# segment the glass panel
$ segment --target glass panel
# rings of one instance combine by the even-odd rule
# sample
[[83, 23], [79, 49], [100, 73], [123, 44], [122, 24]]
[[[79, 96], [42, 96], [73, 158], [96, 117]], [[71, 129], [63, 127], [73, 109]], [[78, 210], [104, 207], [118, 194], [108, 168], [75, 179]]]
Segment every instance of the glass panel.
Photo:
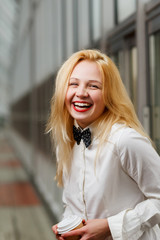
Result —
[[122, 22], [124, 20], [135, 12], [136, 12], [136, 0], [118, 0], [116, 1], [117, 3], [117, 17], [118, 23]]
[[101, 26], [100, 28], [101, 21], [100, 23], [101, 19], [101, 1], [99, 0], [90, 0], [89, 3], [89, 9], [90, 13], [89, 11], [90, 25], [91, 25], [90, 30], [90, 35], [91, 41], [95, 41], [99, 39], [101, 35]]
[[[3, 67], [6, 72], [8, 71], [11, 63], [12, 55], [13, 51], [13, 47], [15, 43], [16, 25], [16, 20], [17, 20], [16, 16], [18, 9], [18, 7], [15, 1], [5, 0], [7, 1], [0, 1], [0, 58], [1, 68]], [[0, 70], [4, 71], [1, 69], [0, 69]]]
[[75, 0], [71, 3], [73, 3], [73, 46], [74, 52], [78, 50], [78, 2], [79, 1]]
[[10, 97], [9, 99], [10, 94], [9, 93], [11, 85], [10, 84], [12, 77], [10, 76], [11, 72], [11, 68], [14, 61], [13, 60], [16, 43], [16, 37], [18, 24], [19, 8], [18, 1], [12, 0], [0, 0], [0, 122], [4, 122], [6, 120], [9, 115], [9, 105]]
[[111, 58], [118, 68], [120, 67], [118, 67], [119, 65], [119, 55], [117, 51], [116, 53], [111, 56]]
[[96, 40], [100, 38], [100, 33], [101, 35], [100, 28], [101, 30], [100, 23], [100, 15], [101, 5], [101, 1], [97, 0], [94, 0], [93, 3], [93, 39]]
[[150, 36], [149, 40], [150, 54], [150, 78], [151, 96], [152, 116], [152, 137], [157, 147], [157, 150], [160, 155], [160, 69], [159, 65], [160, 61], [160, 32], [159, 32], [155, 34], [151, 36]]
[[134, 47], [130, 49], [130, 89], [131, 99], [134, 105], [136, 111], [137, 107], [137, 49], [138, 48]]
[[66, 52], [66, 30], [67, 32], [66, 25], [67, 27], [66, 22], [66, 1], [61, 1], [61, 5], [62, 3], [61, 8], [61, 29], [62, 43], [61, 48], [62, 46], [62, 59], [65, 60], [67, 55]]
[[132, 47], [132, 48], [124, 50], [121, 50], [117, 52], [112, 56], [111, 57], [114, 62], [118, 68], [120, 72], [121, 77], [123, 81], [129, 95], [134, 105], [136, 111], [137, 105], [137, 49], [136, 47]]
[[123, 67], [124, 59], [124, 52], [121, 50], [119, 50], [119, 51], [112, 55], [111, 57], [113, 61], [116, 65], [119, 70], [122, 80], [124, 81], [124, 65]]

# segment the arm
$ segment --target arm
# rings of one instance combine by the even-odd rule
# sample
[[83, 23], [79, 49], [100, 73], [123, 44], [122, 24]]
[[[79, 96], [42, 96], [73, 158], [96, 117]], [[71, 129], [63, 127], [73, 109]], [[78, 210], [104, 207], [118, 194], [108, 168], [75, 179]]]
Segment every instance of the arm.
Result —
[[118, 145], [119, 156], [120, 156], [122, 167], [127, 174], [135, 181], [146, 199], [146, 200], [138, 204], [132, 209], [127, 209], [114, 216], [108, 218], [109, 225], [112, 233], [113, 239], [132, 239], [136, 240], [140, 238], [144, 233], [150, 230], [157, 224], [160, 223], [160, 159], [158, 155], [152, 147], [148, 140], [138, 134], [134, 130], [130, 130], [129, 136], [128, 133], [121, 136]]

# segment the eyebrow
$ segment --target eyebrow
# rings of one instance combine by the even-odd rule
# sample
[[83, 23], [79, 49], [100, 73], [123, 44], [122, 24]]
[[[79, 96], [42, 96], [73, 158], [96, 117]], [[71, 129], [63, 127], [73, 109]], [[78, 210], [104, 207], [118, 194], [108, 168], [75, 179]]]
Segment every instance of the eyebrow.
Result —
[[[103, 83], [98, 80], [94, 79], [89, 79], [88, 81], [92, 82], [96, 82], [101, 84]], [[80, 79], [75, 77], [71, 77], [70, 80], [82, 80]]]

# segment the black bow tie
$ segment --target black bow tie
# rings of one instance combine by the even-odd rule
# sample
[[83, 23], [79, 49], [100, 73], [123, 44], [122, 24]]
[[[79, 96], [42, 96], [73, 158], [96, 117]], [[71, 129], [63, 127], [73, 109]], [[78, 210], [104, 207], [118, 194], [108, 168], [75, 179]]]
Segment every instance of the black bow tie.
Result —
[[91, 143], [91, 132], [89, 128], [85, 129], [87, 130], [81, 131], [81, 129], [79, 128], [75, 128], [77, 127], [73, 126], [73, 134], [74, 138], [78, 145], [80, 144], [81, 139], [82, 139], [86, 147], [87, 148]]

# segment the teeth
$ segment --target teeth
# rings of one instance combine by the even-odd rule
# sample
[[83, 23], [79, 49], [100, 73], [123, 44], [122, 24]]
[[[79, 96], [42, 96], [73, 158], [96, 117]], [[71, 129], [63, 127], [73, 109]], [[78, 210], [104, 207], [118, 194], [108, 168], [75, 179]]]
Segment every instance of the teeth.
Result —
[[74, 103], [75, 106], [82, 107], [87, 107], [91, 105], [87, 103], [86, 103]]

